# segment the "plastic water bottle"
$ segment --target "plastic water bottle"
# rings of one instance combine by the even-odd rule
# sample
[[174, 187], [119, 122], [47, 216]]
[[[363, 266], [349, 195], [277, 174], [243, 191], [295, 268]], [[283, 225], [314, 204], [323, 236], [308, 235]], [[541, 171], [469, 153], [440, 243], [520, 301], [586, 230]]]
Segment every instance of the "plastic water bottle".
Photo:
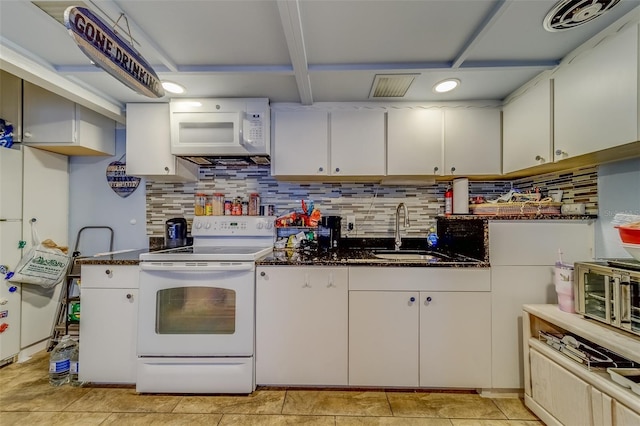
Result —
[[61, 386], [69, 381], [69, 376], [72, 351], [79, 345], [69, 335], [65, 335], [51, 352], [49, 367], [49, 381], [52, 386]]
[[76, 387], [80, 387], [84, 385], [84, 382], [79, 381], [79, 346], [80, 345], [76, 344], [71, 355], [70, 364], [69, 381], [70, 385]]

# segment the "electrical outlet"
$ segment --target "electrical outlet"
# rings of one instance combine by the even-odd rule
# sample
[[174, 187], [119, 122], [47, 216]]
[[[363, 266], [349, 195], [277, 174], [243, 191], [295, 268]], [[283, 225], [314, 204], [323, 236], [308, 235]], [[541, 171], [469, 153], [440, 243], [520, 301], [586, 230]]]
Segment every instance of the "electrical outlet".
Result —
[[347, 218], [347, 233], [355, 232], [356, 223], [355, 216], [356, 215], [348, 215]]

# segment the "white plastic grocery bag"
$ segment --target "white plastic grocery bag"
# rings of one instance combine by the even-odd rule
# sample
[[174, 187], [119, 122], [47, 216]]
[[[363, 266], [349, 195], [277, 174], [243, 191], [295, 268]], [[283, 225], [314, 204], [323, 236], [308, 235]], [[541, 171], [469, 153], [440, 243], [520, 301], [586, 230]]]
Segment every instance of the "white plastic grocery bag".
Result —
[[70, 256], [65, 252], [67, 247], [59, 247], [52, 240], [48, 239], [40, 242], [34, 223], [32, 221], [32, 248], [23, 256], [14, 270], [6, 275], [6, 279], [11, 282], [15, 282], [39, 285], [46, 288], [50, 288], [61, 282], [66, 273], [70, 260]]

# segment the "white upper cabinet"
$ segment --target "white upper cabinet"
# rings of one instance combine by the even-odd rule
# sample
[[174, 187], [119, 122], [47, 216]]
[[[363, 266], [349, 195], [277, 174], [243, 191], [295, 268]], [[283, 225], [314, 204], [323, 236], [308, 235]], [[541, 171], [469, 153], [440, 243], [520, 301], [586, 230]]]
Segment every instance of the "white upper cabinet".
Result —
[[115, 121], [76, 103], [24, 80], [23, 85], [23, 143], [41, 149], [67, 155], [115, 155]]
[[442, 175], [443, 127], [443, 114], [441, 109], [398, 109], [388, 111], [387, 116], [387, 175], [391, 176], [406, 175]]
[[328, 121], [328, 111], [274, 111], [274, 134], [272, 150], [272, 175], [328, 176], [328, 146], [329, 142]]
[[0, 117], [13, 125], [13, 139], [15, 143], [21, 140], [22, 110], [22, 80], [19, 78], [7, 72], [0, 70]]
[[549, 78], [536, 83], [515, 97], [503, 107], [503, 170], [504, 174], [526, 169], [549, 162], [553, 162], [552, 95], [552, 85]]
[[330, 113], [330, 153], [330, 174], [336, 176], [340, 175], [349, 176], [385, 176], [385, 111], [379, 111], [334, 111]]
[[198, 166], [186, 160], [171, 155], [170, 137], [169, 103], [128, 103], [127, 107], [126, 138], [126, 171], [128, 175], [148, 177], [160, 181], [198, 181]]
[[639, 140], [638, 120], [638, 59], [639, 55], [638, 34], [638, 25], [633, 25], [607, 38], [591, 49], [584, 51], [569, 62], [561, 66], [555, 75], [554, 148], [555, 162], [625, 144]]
[[385, 174], [385, 130], [384, 111], [274, 111], [274, 143], [272, 153], [273, 175], [306, 176], [379, 176]]
[[501, 111], [497, 108], [471, 108], [445, 109], [444, 114], [444, 175], [458, 176], [481, 175], [501, 175]]

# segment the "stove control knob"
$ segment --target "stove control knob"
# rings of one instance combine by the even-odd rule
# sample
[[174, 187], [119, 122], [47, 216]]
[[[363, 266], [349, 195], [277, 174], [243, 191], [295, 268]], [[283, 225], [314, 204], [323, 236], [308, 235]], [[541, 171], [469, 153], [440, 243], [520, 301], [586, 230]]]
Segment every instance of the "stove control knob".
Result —
[[208, 221], [205, 225], [205, 229], [207, 229], [211, 228], [211, 225]]
[[202, 226], [201, 222], [195, 222], [193, 226], [195, 226], [195, 228], [200, 229]]
[[262, 229], [264, 225], [262, 222], [258, 222], [257, 224], [257, 228], [260, 229]]
[[267, 229], [271, 229], [273, 226], [274, 225], [270, 222], [268, 222], [265, 224], [266, 228]]

